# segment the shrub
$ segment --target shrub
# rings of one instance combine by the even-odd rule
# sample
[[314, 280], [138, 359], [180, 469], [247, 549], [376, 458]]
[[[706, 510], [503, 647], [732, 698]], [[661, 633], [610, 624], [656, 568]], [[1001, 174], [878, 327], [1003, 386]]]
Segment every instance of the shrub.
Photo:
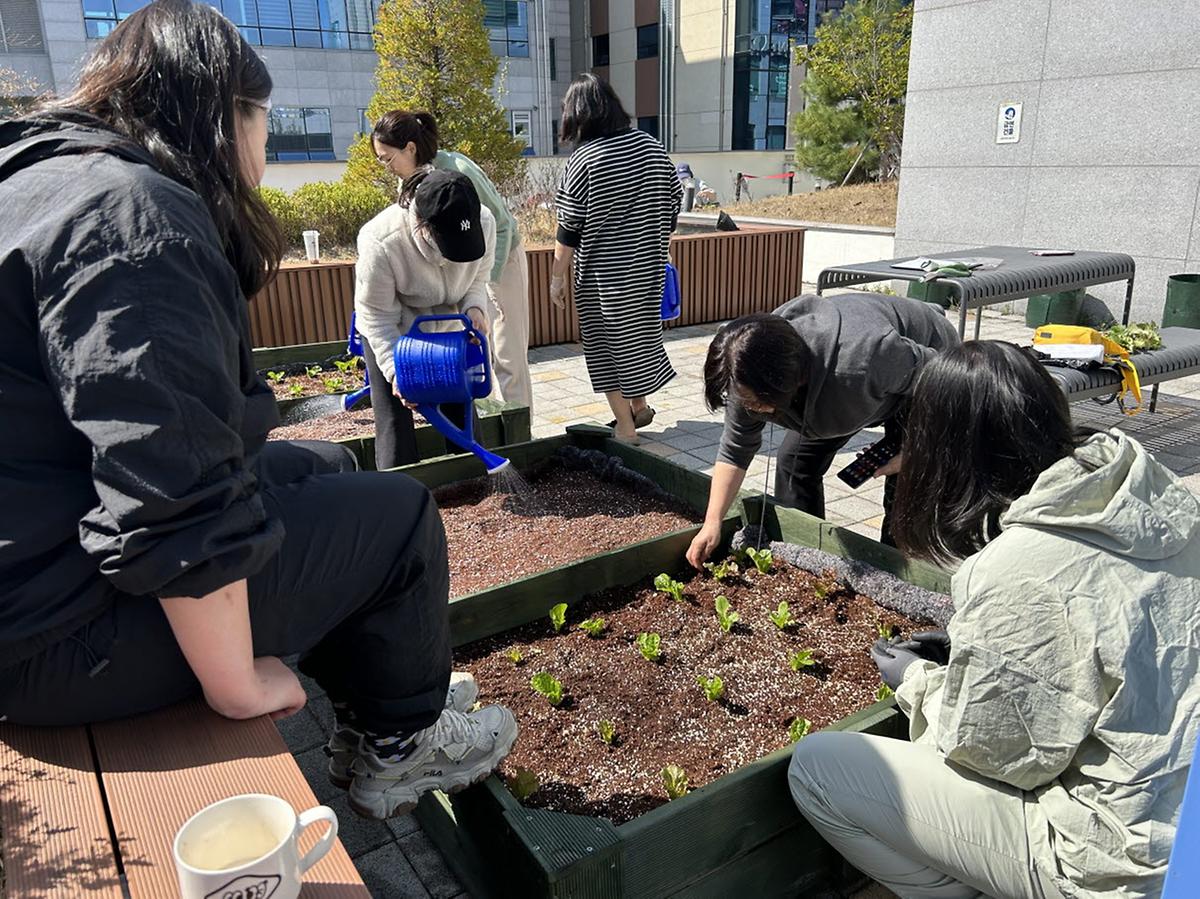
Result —
[[259, 187], [259, 193], [269, 210], [278, 222], [289, 247], [302, 246], [302, 232], [304, 228], [297, 206], [292, 196], [280, 189], [268, 187]]
[[355, 246], [359, 230], [393, 200], [392, 196], [371, 186], [344, 180], [340, 182], [311, 182], [300, 187], [292, 195], [303, 230], [310, 229], [320, 231], [322, 243], [327, 246]]

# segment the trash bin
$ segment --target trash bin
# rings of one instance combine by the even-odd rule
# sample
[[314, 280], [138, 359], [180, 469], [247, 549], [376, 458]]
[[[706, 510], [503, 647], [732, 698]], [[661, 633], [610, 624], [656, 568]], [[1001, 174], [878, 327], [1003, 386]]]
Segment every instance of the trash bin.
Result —
[[1077, 325], [1085, 295], [1085, 289], [1078, 289], [1069, 291], [1045, 294], [1035, 294], [1029, 298], [1026, 309], [1025, 322], [1027, 327], [1036, 328], [1046, 324]]
[[1183, 327], [1200, 329], [1200, 274], [1176, 274], [1168, 277], [1166, 297], [1161, 319], [1161, 327]]
[[954, 295], [951, 289], [946, 283], [934, 280], [930, 282], [909, 282], [907, 289], [907, 297], [937, 304], [944, 309], [950, 308], [953, 302]]

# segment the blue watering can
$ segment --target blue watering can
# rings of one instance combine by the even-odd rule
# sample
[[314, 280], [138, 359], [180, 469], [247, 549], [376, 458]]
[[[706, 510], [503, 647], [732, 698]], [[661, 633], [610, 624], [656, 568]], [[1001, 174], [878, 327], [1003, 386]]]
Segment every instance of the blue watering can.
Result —
[[[343, 411], [349, 411], [370, 394], [370, 382], [369, 369], [364, 368], [364, 386], [358, 390], [343, 396], [342, 403]], [[356, 329], [356, 313], [352, 312], [347, 348], [348, 355], [365, 359], [361, 336]]]
[[[487, 451], [473, 439], [473, 399], [486, 397], [490, 391], [491, 374], [489, 353], [485, 337], [472, 326], [466, 315], [430, 315], [417, 317], [406, 335], [399, 337], [394, 348], [395, 386], [405, 399], [416, 404], [421, 415], [444, 436], [458, 446], [477, 455], [484, 463], [489, 473], [495, 473], [510, 464], [508, 460]], [[464, 429], [457, 428], [442, 412], [439, 406], [444, 403], [462, 403], [468, 406]], [[425, 332], [422, 325], [437, 321], [460, 321], [465, 329], [446, 332]]]
[[681, 316], [681, 296], [678, 272], [669, 261], [666, 265], [666, 275], [661, 307], [661, 320], [666, 321], [673, 320]]

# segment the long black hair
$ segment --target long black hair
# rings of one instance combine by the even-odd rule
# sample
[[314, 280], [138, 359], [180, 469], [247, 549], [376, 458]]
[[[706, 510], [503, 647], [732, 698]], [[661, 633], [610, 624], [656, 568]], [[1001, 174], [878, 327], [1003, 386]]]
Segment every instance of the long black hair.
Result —
[[206, 205], [247, 298], [262, 288], [276, 272], [284, 246], [279, 227], [254, 188], [240, 176], [236, 120], [238, 112], [248, 115], [271, 97], [272, 81], [265, 65], [229, 20], [207, 4], [188, 0], [156, 0], [127, 18], [99, 45], [81, 73], [76, 91], [42, 109], [47, 114], [81, 112], [147, 150], [165, 175], [194, 191]]
[[756, 313], [736, 319], [721, 329], [710, 344], [704, 367], [705, 397], [708, 408], [714, 411], [724, 406], [730, 392], [749, 393], [756, 399], [777, 409], [790, 404], [798, 388], [806, 382], [810, 354], [802, 339], [788, 321], [776, 315], [765, 313]]
[[1040, 474], [1056, 462], [1072, 454], [1085, 435], [1073, 429], [1067, 398], [1040, 364], [1015, 345], [1000, 341], [972, 341], [946, 350], [924, 366], [911, 396], [903, 446], [903, 460], [890, 517], [892, 531], [899, 548], [914, 556], [947, 563], [967, 557], [1000, 534], [999, 519], [1014, 500], [1028, 492]]
[[610, 136], [630, 128], [631, 119], [611, 85], [592, 73], [584, 73], [577, 76], [569, 86], [562, 102], [560, 140], [566, 143], [581, 144], [593, 139]]

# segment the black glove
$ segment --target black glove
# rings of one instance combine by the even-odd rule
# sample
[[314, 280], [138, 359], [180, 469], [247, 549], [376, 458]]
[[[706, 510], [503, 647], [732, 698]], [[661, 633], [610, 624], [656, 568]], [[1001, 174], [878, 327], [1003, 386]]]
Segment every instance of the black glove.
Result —
[[[934, 662], [939, 665], [944, 665], [948, 664], [951, 648], [950, 638], [946, 630], [932, 630], [913, 633], [908, 641], [905, 641], [905, 647], [911, 649], [924, 659]], [[917, 644], [911, 647], [907, 644]]]
[[893, 690], [898, 689], [904, 678], [904, 673], [909, 665], [923, 658], [914, 650], [899, 642], [894, 643], [880, 637], [870, 649], [871, 657], [879, 669], [882, 681]]

